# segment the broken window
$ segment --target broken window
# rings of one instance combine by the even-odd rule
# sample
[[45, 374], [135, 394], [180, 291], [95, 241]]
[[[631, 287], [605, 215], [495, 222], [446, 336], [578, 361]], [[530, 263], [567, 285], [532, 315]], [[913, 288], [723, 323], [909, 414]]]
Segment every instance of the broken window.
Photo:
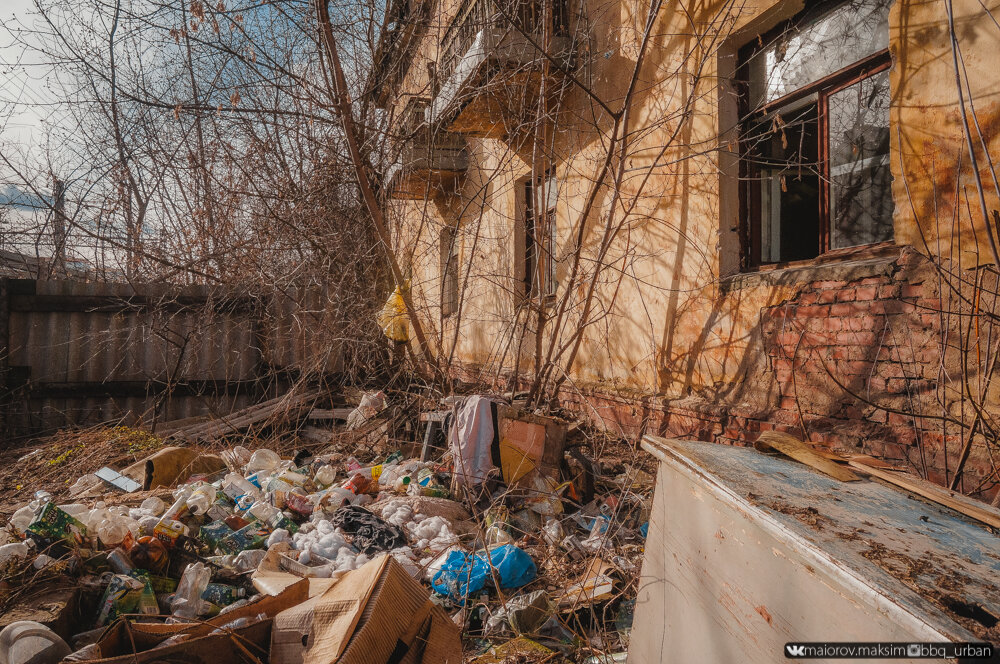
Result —
[[525, 239], [524, 276], [525, 294], [535, 298], [555, 295], [557, 286], [555, 272], [554, 247], [557, 193], [557, 181], [552, 175], [546, 175], [524, 181], [524, 231]]
[[452, 226], [445, 226], [441, 231], [440, 240], [442, 287], [441, 302], [441, 313], [444, 318], [458, 311], [458, 283], [459, 279], [458, 262], [458, 233], [456, 228]]
[[827, 251], [891, 240], [893, 236], [889, 144], [888, 11], [891, 0], [853, 0], [843, 3], [824, 3], [809, 7], [799, 15], [741, 49], [738, 79], [742, 85], [742, 204], [748, 233], [747, 264], [752, 265], [809, 259]]

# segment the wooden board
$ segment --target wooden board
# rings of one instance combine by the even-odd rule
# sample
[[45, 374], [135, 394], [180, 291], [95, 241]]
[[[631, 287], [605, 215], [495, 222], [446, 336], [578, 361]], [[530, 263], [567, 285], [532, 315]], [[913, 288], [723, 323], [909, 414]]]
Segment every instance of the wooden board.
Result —
[[774, 450], [824, 473], [841, 481], [860, 481], [862, 478], [847, 468], [828, 458], [822, 456], [806, 444], [787, 433], [772, 431], [764, 431], [753, 446], [760, 451]]
[[1000, 529], [1000, 510], [991, 506], [909, 474], [884, 469], [873, 466], [860, 459], [852, 459], [850, 465], [892, 484], [932, 501], [950, 508], [958, 512], [996, 528]]

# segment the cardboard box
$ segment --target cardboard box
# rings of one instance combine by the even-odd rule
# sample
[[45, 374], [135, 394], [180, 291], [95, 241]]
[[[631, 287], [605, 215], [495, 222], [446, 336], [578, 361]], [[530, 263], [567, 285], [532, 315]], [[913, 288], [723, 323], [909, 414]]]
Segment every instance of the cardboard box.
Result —
[[417, 581], [391, 556], [383, 555], [341, 577], [327, 591], [277, 615], [272, 635], [271, 664], [370, 664], [374, 662], [394, 664], [459, 664], [462, 660], [460, 630], [441, 609], [429, 600], [429, 591]]
[[541, 416], [504, 406], [498, 406], [497, 410], [501, 472], [504, 480], [510, 486], [521, 486], [530, 487], [537, 475], [558, 478], [566, 437], [566, 425], [553, 418]]
[[[124, 617], [116, 621], [97, 639], [99, 658], [88, 661], [104, 664], [156, 664], [162, 662], [183, 662], [187, 664], [218, 664], [222, 662], [267, 661], [274, 615], [307, 600], [310, 585], [306, 579], [289, 586], [280, 595], [270, 596], [203, 622], [166, 624], [158, 622], [132, 622]], [[210, 634], [216, 628], [242, 617], [254, 617], [261, 613], [267, 615], [269, 619], [224, 633]], [[160, 648], [155, 647], [168, 638], [180, 634], [188, 634], [189, 638], [183, 642]]]

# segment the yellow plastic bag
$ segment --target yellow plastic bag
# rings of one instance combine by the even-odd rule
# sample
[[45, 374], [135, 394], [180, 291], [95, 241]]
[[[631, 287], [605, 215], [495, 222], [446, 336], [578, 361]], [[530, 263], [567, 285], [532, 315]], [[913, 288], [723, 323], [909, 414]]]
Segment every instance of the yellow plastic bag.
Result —
[[404, 342], [408, 340], [408, 318], [406, 306], [399, 287], [397, 286], [378, 315], [377, 319], [386, 337], [397, 342]]

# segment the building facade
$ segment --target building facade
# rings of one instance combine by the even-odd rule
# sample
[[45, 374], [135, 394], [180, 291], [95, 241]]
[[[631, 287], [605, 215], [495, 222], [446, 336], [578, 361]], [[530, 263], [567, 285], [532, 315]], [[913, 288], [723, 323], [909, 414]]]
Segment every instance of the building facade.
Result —
[[781, 428], [818, 442], [898, 460], [934, 481], [990, 496], [996, 491], [993, 436], [996, 273], [1000, 202], [994, 155], [1000, 155], [1000, 3], [980, 0], [715, 1], [690, 3], [652, 0], [408, 0], [393, 5], [380, 46], [372, 93], [390, 118], [397, 162], [385, 173], [384, 192], [420, 318], [433, 333], [438, 352], [466, 378], [545, 375], [563, 402], [630, 433], [646, 431], [726, 442], [750, 442], [762, 429]]

